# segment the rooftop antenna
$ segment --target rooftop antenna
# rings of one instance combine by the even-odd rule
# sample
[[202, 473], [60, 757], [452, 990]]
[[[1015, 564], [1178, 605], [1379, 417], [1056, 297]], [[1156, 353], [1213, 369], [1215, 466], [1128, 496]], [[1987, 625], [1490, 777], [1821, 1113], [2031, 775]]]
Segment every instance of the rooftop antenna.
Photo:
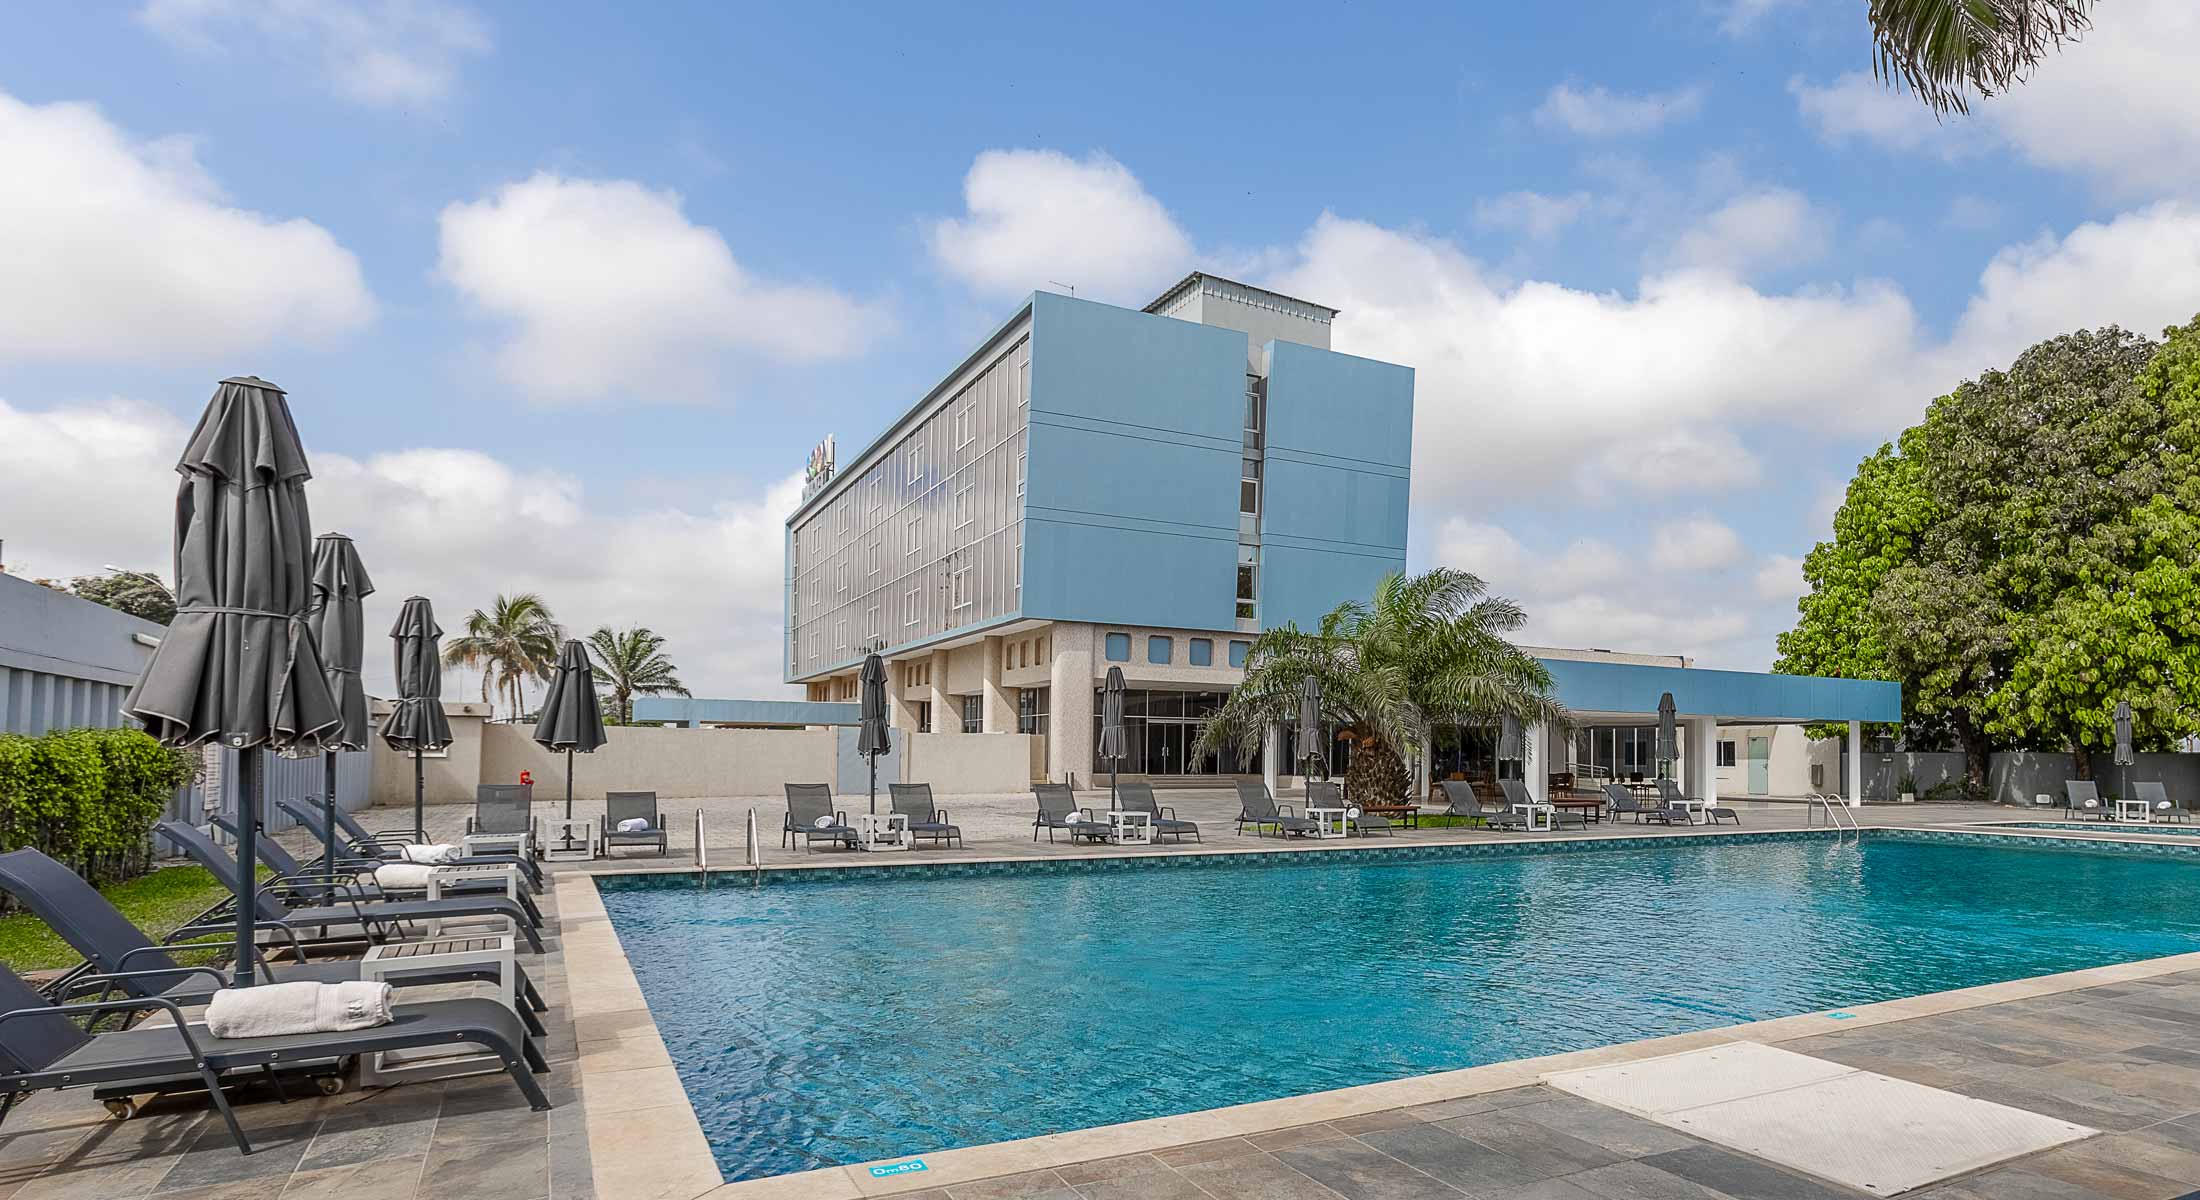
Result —
[[1075, 297], [1075, 286], [1056, 281], [1049, 280], [1048, 282], [1054, 286], [1064, 289], [1071, 297]]

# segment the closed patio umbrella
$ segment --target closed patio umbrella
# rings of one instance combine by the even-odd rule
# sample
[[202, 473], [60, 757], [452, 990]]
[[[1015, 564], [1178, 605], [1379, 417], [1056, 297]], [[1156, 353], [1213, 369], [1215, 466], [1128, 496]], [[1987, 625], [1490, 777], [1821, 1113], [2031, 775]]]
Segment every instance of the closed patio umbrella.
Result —
[[1322, 687], [1319, 678], [1311, 675], [1303, 679], [1300, 691], [1296, 736], [1302, 775], [1312, 777], [1311, 765], [1318, 762], [1322, 769], [1319, 778], [1326, 780], [1329, 776], [1328, 748], [1322, 737]]
[[2119, 792], [2122, 798], [2129, 799], [2128, 769], [2135, 761], [2133, 741], [2133, 715], [2129, 700], [2120, 700], [2114, 712], [2114, 725], [2115, 741], [2112, 761], [2119, 769]]
[[324, 868], [333, 879], [337, 857], [334, 815], [338, 751], [363, 751], [369, 746], [370, 724], [361, 675], [364, 636], [362, 600], [375, 591], [351, 539], [341, 534], [327, 533], [314, 540], [311, 593], [305, 620], [322, 654], [324, 669], [340, 715], [340, 725], [324, 749], [325, 779], [323, 802]]
[[1111, 800], [1115, 793], [1117, 775], [1121, 759], [1126, 756], [1127, 738], [1125, 727], [1125, 679], [1120, 667], [1111, 666], [1106, 675], [1102, 694], [1101, 725], [1098, 753], [1109, 760], [1111, 765]]
[[1501, 717], [1500, 730], [1496, 756], [1499, 766], [1499, 778], [1503, 779], [1502, 764], [1522, 759], [1522, 727], [1518, 719], [1510, 714], [1506, 714]]
[[571, 821], [573, 800], [572, 756], [576, 753], [591, 753], [608, 741], [594, 684], [594, 671], [583, 643], [569, 639], [563, 645], [532, 737], [540, 746], [566, 755], [566, 786], [565, 819]]
[[[123, 707], [165, 745], [185, 747], [214, 743], [239, 751], [238, 861], [253, 864], [262, 798], [261, 749], [310, 754], [336, 737], [341, 717], [312, 634], [302, 617], [309, 599], [310, 522], [303, 489], [310, 472], [283, 390], [253, 376], [222, 380], [178, 461], [175, 543], [176, 615]], [[237, 888], [235, 985], [253, 986], [256, 906], [254, 873], [242, 871]]]
[[1678, 758], [1675, 699], [1670, 692], [1662, 693], [1658, 706], [1658, 718], [1656, 752], [1659, 763], [1659, 775], [1660, 779], [1670, 777], [1671, 764]]
[[869, 794], [870, 812], [876, 814], [876, 787], [877, 757], [890, 752], [891, 744], [888, 724], [886, 686], [887, 682], [885, 665], [880, 655], [874, 652], [866, 655], [860, 673], [860, 693], [861, 721], [857, 750], [869, 764]]
[[449, 725], [440, 700], [440, 628], [434, 618], [430, 601], [415, 595], [405, 600], [391, 632], [398, 698], [380, 733], [391, 749], [412, 753], [415, 772], [415, 835], [424, 838], [424, 753], [444, 749], [452, 742]]

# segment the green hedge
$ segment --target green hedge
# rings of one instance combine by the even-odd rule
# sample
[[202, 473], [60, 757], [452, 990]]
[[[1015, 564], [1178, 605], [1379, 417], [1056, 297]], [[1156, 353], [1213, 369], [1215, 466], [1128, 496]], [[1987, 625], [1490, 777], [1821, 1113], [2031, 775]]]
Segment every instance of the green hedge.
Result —
[[31, 846], [70, 866], [97, 885], [142, 874], [150, 865], [150, 833], [176, 790], [194, 778], [198, 769], [197, 755], [161, 746], [154, 738], [136, 729], [77, 729], [38, 736], [0, 735], [0, 851]]

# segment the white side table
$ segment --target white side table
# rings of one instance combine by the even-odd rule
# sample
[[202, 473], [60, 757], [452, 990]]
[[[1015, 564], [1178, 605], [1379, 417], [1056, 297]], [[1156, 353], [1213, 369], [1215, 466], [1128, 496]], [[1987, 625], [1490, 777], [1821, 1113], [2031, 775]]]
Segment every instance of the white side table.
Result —
[[[488, 965], [496, 970], [495, 999], [516, 1012], [519, 1001], [514, 939], [507, 935], [375, 944], [358, 963], [362, 981], [380, 981], [391, 975], [466, 965]], [[470, 1045], [384, 1052], [361, 1057], [359, 1068], [360, 1082], [368, 1087], [505, 1070], [499, 1059]]]
[[[425, 897], [431, 901], [440, 900], [452, 885], [489, 881], [501, 884], [504, 897], [516, 902], [520, 895], [521, 884], [518, 864], [461, 864], [436, 867], [428, 880]], [[458, 924], [493, 923], [502, 935], [517, 933], [508, 917], [490, 915], [450, 918]], [[441, 938], [446, 920], [438, 919], [427, 923], [430, 938]]]
[[884, 814], [862, 813], [852, 815], [851, 820], [857, 836], [856, 845], [859, 850], [872, 851], [884, 849], [913, 849], [913, 843], [908, 826], [908, 815], [901, 813]]
[[1108, 841], [1118, 845], [1150, 845], [1152, 840], [1151, 814], [1141, 811], [1110, 810], [1107, 814], [1110, 830]]
[[1528, 820], [1528, 829], [1532, 832], [1549, 832], [1554, 830], [1554, 810], [1550, 805], [1533, 803], [1516, 803], [1511, 806], [1512, 811], [1525, 813]]
[[547, 861], [592, 861], [598, 854], [597, 838], [598, 826], [596, 821], [586, 818], [553, 818], [549, 823], [549, 835], [543, 846], [543, 858]]
[[2151, 812], [2146, 800], [2119, 799], [2115, 803], [2117, 820], [2151, 824]]
[[1343, 838], [1349, 835], [1349, 809], [1344, 807], [1310, 807], [1306, 809], [1307, 816], [1315, 822], [1317, 827], [1312, 836], [1318, 839]]
[[531, 836], [526, 833], [471, 833], [462, 836], [462, 851], [464, 855], [470, 857], [482, 854], [506, 853], [524, 856], [530, 847]]

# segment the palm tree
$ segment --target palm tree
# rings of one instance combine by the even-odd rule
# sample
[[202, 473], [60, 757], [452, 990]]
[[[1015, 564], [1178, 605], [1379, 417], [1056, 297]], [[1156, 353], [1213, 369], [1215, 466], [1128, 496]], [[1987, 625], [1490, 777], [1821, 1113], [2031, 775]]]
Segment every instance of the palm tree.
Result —
[[497, 698], [509, 705], [510, 720], [519, 720], [524, 707], [524, 684], [527, 679], [547, 680], [553, 672], [564, 632], [540, 597], [532, 592], [508, 597], [499, 593], [489, 611], [476, 608], [465, 617], [464, 634], [444, 646], [445, 664], [478, 668], [482, 673], [482, 700], [489, 703], [494, 686]]
[[1510, 716], [1526, 724], [1564, 725], [1571, 718], [1551, 696], [1552, 680], [1541, 663], [1504, 638], [1526, 619], [1516, 603], [1489, 594], [1484, 580], [1464, 571], [1438, 568], [1420, 575], [1388, 575], [1369, 602], [1344, 602], [1323, 617], [1316, 632], [1306, 632], [1291, 624], [1262, 633], [1248, 653], [1245, 680], [1202, 731], [1194, 756], [1235, 745], [1248, 756], [1256, 752], [1270, 724], [1294, 724], [1303, 681], [1310, 676], [1320, 679], [1325, 715], [1347, 727], [1357, 744], [1347, 774], [1347, 784], [1364, 795], [1400, 796], [1412, 787], [1408, 763], [1418, 764], [1438, 722], [1486, 723]]
[[1968, 111], [1969, 96], [1992, 97], [2021, 83], [2048, 53], [2081, 36], [2090, 26], [2089, 12], [2095, 0], [1871, 0], [1869, 19], [1874, 33], [1874, 74], [1894, 86], [1906, 85], [1937, 114]]
[[685, 697], [691, 695], [677, 677], [675, 664], [661, 652], [666, 640], [644, 626], [635, 626], [620, 632], [601, 626], [589, 636], [587, 645], [595, 666], [596, 680], [611, 690], [610, 705], [621, 725], [632, 722], [632, 700], [635, 695], [671, 694]]

